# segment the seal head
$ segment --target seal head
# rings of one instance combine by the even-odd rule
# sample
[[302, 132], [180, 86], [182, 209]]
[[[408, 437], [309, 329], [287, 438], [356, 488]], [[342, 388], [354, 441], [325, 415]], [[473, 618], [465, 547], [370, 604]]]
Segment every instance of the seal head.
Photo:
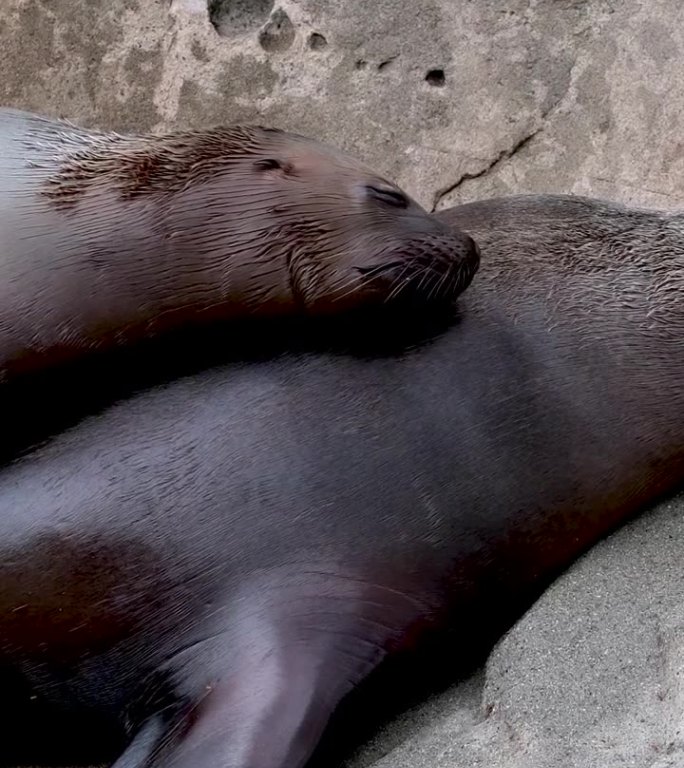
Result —
[[395, 186], [343, 152], [298, 135], [261, 127], [227, 127], [153, 135], [122, 135], [92, 131], [13, 110], [0, 110], [0, 380], [88, 356], [92, 351], [132, 344], [176, 330], [243, 318], [334, 314], [414, 296], [430, 307], [441, 299], [451, 300], [467, 287], [479, 265], [479, 251], [468, 235], [448, 228]]
[[451, 229], [429, 214], [400, 188], [353, 159], [327, 147], [296, 136], [260, 129], [262, 136], [259, 156], [246, 165], [247, 173], [242, 181], [246, 190], [258, 190], [264, 199], [263, 228], [259, 240], [272, 243], [272, 254], [285, 247], [289, 285], [283, 284], [285, 299], [293, 298], [308, 313], [330, 313], [365, 304], [379, 303], [411, 295], [429, 301], [454, 298], [468, 286], [479, 265], [479, 251], [473, 240], [463, 232]]
[[159, 136], [121, 136], [89, 134], [88, 145], [68, 154], [45, 182], [44, 193], [60, 207], [76, 207], [89, 195], [106, 195], [116, 188], [121, 202], [143, 198], [156, 201], [158, 209], [155, 225], [167, 249], [171, 247], [181, 261], [202, 259], [221, 285], [225, 297], [234, 307], [262, 314], [312, 313], [327, 314], [412, 295], [428, 301], [454, 298], [469, 285], [479, 265], [479, 252], [473, 240], [464, 233], [447, 227], [396, 186], [343, 152], [310, 139], [275, 129], [237, 126]]

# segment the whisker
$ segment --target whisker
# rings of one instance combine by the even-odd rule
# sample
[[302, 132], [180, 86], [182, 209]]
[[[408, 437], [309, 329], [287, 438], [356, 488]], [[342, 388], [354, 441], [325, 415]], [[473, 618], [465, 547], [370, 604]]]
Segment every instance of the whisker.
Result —
[[410, 276], [404, 278], [404, 276], [408, 270], [408, 264], [396, 279], [394, 286], [387, 297], [386, 302], [396, 299], [401, 291], [405, 286], [407, 282], [410, 282], [411, 278]]

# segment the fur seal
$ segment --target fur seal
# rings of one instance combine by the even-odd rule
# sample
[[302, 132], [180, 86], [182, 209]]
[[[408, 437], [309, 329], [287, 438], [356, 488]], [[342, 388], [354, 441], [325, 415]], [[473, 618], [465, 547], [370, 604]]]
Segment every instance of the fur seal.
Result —
[[478, 240], [483, 254], [479, 278], [459, 301], [459, 324], [403, 355], [369, 358], [313, 353], [210, 370], [121, 402], [0, 473], [0, 669], [14, 672], [37, 697], [79, 720], [86, 712], [126, 729], [128, 741], [115, 768], [303, 768], [340, 702], [375, 670], [417, 653], [448, 632], [452, 659], [505, 625], [538, 590], [595, 540], [684, 480], [684, 217], [565, 197], [519, 197], [465, 205], [440, 215]]
[[478, 267], [478, 249], [468, 236], [450, 229], [392, 184], [344, 153], [301, 136], [261, 127], [225, 127], [160, 135], [125, 136], [93, 132], [19, 111], [2, 109], [0, 119], [0, 376], [42, 368], [101, 349], [126, 344], [188, 325], [247, 316], [318, 315], [341, 312], [407, 295], [432, 302], [456, 295], [466, 288]]

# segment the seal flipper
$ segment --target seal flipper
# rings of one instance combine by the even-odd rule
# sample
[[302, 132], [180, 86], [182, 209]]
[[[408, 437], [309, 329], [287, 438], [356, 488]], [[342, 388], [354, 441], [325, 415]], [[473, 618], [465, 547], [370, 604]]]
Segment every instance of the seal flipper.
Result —
[[265, 658], [256, 655], [236, 674], [211, 686], [195, 707], [186, 731], [163, 761], [150, 763], [156, 768], [161, 765], [178, 768], [299, 768], [304, 765], [312, 753], [335, 706], [350, 684], [339, 672], [325, 671], [319, 653], [304, 646], [294, 653], [288, 652]]
[[399, 591], [336, 575], [332, 580], [318, 573], [306, 581], [251, 590], [226, 608], [232, 619], [229, 626], [175, 655], [169, 670], [175, 679], [178, 699], [189, 703], [170, 723], [151, 750], [145, 736], [136, 737], [129, 748], [141, 756], [137, 763], [134, 754], [125, 753], [115, 768], [293, 768], [303, 768], [314, 751], [331, 716], [343, 697], [376, 667], [389, 650], [401, 643], [410, 625], [420, 618], [421, 602]]
[[138, 731], [124, 753], [114, 764], [111, 768], [141, 768], [150, 764], [157, 754], [166, 730], [166, 725], [160, 715], [156, 715], [144, 723]]

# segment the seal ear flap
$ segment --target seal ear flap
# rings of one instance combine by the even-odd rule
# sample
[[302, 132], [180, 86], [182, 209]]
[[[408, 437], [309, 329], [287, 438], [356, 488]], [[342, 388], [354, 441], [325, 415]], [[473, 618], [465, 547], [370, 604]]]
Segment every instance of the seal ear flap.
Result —
[[254, 167], [259, 170], [273, 170], [281, 168], [281, 162], [274, 158], [265, 158], [254, 161]]
[[294, 172], [294, 166], [290, 163], [281, 161], [276, 158], [263, 158], [253, 162], [253, 164], [255, 169], [259, 171], [279, 171], [286, 175], [292, 175]]

